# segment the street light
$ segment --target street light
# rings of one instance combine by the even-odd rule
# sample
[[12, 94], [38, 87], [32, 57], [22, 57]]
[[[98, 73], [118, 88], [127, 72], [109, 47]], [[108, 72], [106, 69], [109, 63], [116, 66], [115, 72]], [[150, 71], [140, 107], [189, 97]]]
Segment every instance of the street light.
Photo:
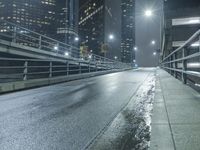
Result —
[[58, 50], [58, 46], [56, 46], [58, 45], [54, 46], [54, 50]]
[[158, 53], [154, 52], [153, 55], [156, 56], [157, 54]]
[[153, 14], [152, 10], [146, 10], [145, 13], [146, 18], [147, 17], [151, 17]]
[[75, 41], [79, 41], [79, 38], [77, 37], [75, 37]]
[[65, 56], [69, 56], [69, 53], [67, 52], [65, 52]]
[[137, 51], [139, 49], [136, 47], [134, 47], [134, 51]]
[[150, 42], [152, 43], [150, 44], [155, 45], [156, 43], [156, 41], [154, 40]]
[[115, 56], [114, 59], [117, 60], [118, 58], [119, 57]]
[[109, 37], [110, 40], [113, 40], [114, 39], [114, 35], [112, 34], [110, 34]]
[[91, 59], [92, 59], [92, 55], [89, 55], [88, 58]]

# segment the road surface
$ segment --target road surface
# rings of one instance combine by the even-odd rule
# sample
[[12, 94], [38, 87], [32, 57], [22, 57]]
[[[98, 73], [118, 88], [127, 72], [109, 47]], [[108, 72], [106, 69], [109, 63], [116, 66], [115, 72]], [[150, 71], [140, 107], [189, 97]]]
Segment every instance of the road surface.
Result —
[[154, 74], [155, 70], [153, 69], [142, 69], [135, 71], [129, 71], [105, 75], [86, 79], [69, 82], [41, 88], [34, 89], [7, 94], [0, 96], [0, 150], [77, 150], [81, 150], [88, 146], [92, 141], [101, 131], [106, 126], [113, 120], [123, 107], [127, 105], [133, 95], [148, 76]]

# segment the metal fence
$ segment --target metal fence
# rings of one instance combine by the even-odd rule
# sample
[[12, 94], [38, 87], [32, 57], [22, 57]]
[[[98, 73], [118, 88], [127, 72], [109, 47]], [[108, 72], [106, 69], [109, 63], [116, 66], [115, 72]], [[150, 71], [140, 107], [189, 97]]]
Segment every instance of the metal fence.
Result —
[[131, 67], [129, 66], [125, 66], [121, 64], [111, 63], [106, 63], [98, 61], [94, 62], [95, 61], [81, 61], [77, 62], [73, 61], [58, 61], [48, 60], [28, 59], [27, 59], [5, 58], [0, 58], [0, 83], [5, 82], [9, 82], [27, 80], [33, 79], [50, 78], [60, 76], [67, 76], [77, 74], [90, 73], [100, 71], [116, 71], [120, 69], [127, 69]]
[[199, 30], [189, 39], [180, 47], [167, 53], [165, 51], [164, 57], [161, 63], [161, 67], [165, 69], [170, 73], [176, 77], [182, 80], [184, 84], [191, 83], [195, 85], [200, 87], [200, 30]]
[[15, 43], [21, 45], [23, 45], [42, 50], [44, 51], [53, 52], [57, 54], [60, 54], [64, 56], [69, 59], [75, 59], [78, 61], [88, 60], [93, 61], [100, 61], [106, 63], [112, 63], [128, 65], [123, 63], [122, 62], [110, 59], [97, 55], [91, 53], [85, 54], [84, 55], [80, 54], [80, 49], [76, 47], [67, 44], [51, 38], [47, 36], [43, 35], [17, 25], [6, 21], [1, 19], [0, 20], [0, 39], [3, 40]]
[[34, 48], [44, 51], [52, 52], [63, 55], [63, 58], [66, 58], [66, 61], [41, 60], [39, 59], [27, 59], [5, 58], [0, 58], [0, 82], [6, 82], [13, 81], [34, 79], [41, 78], [47, 78], [64, 75], [68, 75], [86, 73], [94, 72], [99, 71], [112, 70], [129, 68], [132, 66], [129, 64], [123, 63], [119, 61], [113, 60], [100, 56], [93, 54], [87, 54], [83, 56], [80, 54], [80, 50], [76, 47], [63, 43], [49, 37], [40, 34], [6, 21], [4, 20], [0, 20], [0, 39], [5, 41], [12, 42], [16, 44], [23, 45]]

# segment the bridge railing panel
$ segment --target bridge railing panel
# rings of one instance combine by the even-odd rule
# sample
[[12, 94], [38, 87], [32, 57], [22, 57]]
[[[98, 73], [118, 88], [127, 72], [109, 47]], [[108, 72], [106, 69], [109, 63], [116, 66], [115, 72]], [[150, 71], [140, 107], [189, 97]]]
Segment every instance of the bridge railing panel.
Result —
[[49, 37], [30, 30], [4, 20], [0, 19], [0, 39], [3, 40], [17, 44], [23, 45], [41, 50], [56, 53], [54, 54], [59, 54], [63, 55], [67, 59], [72, 59], [78, 61], [76, 62], [83, 61], [88, 61], [92, 63], [96, 64], [101, 67], [110, 65], [109, 66], [113, 65], [115, 68], [124, 67], [130, 66], [130, 64], [126, 64], [119, 61], [113, 60], [100, 56], [93, 54], [87, 54], [83, 56], [80, 54], [80, 50], [76, 47], [59, 41]]
[[161, 63], [161, 67], [167, 70], [170, 74], [174, 75], [174, 77], [179, 78], [185, 84], [192, 84], [196, 86], [200, 87], [200, 30], [199, 30], [189, 39], [180, 47], [174, 50], [170, 50], [172, 51], [167, 55], [163, 59]]

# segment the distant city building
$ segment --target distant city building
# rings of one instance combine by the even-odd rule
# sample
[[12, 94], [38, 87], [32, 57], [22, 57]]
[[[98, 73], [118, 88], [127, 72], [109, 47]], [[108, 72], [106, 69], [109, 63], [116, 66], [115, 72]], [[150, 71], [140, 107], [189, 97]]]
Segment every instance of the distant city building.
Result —
[[200, 25], [200, 1], [198, 0], [194, 0], [190, 1], [186, 0], [181, 0], [171, 1], [169, 0], [164, 2], [164, 27], [163, 42], [162, 51], [163, 57], [164, 57], [177, 48], [183, 45], [186, 40], [187, 40], [199, 29]]
[[113, 0], [82, 0], [80, 1], [79, 20], [79, 31], [81, 43], [81, 46], [87, 47], [88, 51], [96, 54], [105, 56], [109, 58], [116, 58], [121, 59], [121, 50], [120, 46], [121, 40], [121, 11], [120, 6], [121, 2], [117, 1], [113, 2]]
[[121, 1], [122, 19], [122, 23], [121, 30], [122, 34], [121, 39], [121, 58], [122, 62], [131, 63], [135, 60], [135, 53], [133, 48], [135, 45], [135, 0], [123, 0]]
[[[6, 20], [13, 23], [17, 24], [21, 26], [40, 33], [42, 34], [49, 35], [53, 36], [55, 33], [55, 19], [56, 11], [55, 13], [56, 8], [56, 4], [55, 0], [32, 0], [34, 1], [26, 0], [0, 0], [0, 19]], [[6, 29], [2, 30], [1, 32], [6, 32]]]
[[77, 45], [78, 41], [75, 41], [75, 38], [78, 38], [78, 24], [79, 16], [78, 18], [79, 6], [79, 0], [57, 0], [56, 4], [57, 8], [57, 19], [58, 23], [57, 30], [57, 38], [62, 41], [68, 44], [73, 45]]
[[[49, 36], [58, 40], [66, 43], [72, 45], [77, 45], [74, 41], [75, 37], [79, 36], [78, 35], [78, 14], [79, 0], [10, 0], [12, 1], [4, 0], [0, 0], [0, 19], [6, 20], [13, 23], [29, 29], [38, 33]], [[4, 29], [0, 31], [2, 32], [6, 32], [6, 27], [4, 27]]]

